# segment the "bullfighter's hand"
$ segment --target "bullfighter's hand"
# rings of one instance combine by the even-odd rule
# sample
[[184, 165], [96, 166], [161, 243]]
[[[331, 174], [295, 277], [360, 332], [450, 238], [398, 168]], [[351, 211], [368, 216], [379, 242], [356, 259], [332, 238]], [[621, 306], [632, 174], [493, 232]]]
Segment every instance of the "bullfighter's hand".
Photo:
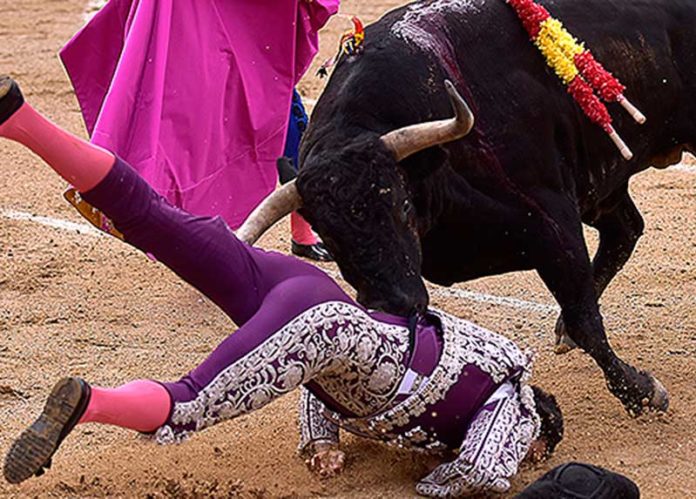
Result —
[[305, 461], [309, 469], [323, 478], [328, 478], [336, 476], [342, 472], [345, 462], [345, 453], [339, 450], [335, 444], [318, 444], [313, 448], [314, 452], [310, 458]]

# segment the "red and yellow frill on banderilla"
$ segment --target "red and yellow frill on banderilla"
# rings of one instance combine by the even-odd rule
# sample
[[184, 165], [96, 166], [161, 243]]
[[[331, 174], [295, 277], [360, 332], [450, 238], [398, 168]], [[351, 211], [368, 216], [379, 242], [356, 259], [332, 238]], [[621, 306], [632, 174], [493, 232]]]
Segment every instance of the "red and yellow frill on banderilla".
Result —
[[532, 0], [505, 0], [516, 12], [531, 39], [543, 55], [547, 63], [567, 87], [568, 91], [589, 119], [604, 129], [616, 145], [625, 159], [630, 160], [634, 155], [614, 129], [609, 111], [602, 101], [619, 103], [626, 109], [636, 122], [643, 124], [646, 120], [645, 116], [624, 96], [625, 86], [597, 61], [589, 50], [563, 27], [560, 21], [552, 17], [546, 9]]
[[329, 70], [337, 63], [341, 55], [353, 55], [360, 54], [363, 50], [365, 38], [365, 33], [363, 24], [358, 17], [354, 16], [350, 18], [354, 29], [343, 34], [340, 41], [338, 53], [333, 57], [324, 62], [317, 72], [318, 76], [323, 78], [328, 75]]

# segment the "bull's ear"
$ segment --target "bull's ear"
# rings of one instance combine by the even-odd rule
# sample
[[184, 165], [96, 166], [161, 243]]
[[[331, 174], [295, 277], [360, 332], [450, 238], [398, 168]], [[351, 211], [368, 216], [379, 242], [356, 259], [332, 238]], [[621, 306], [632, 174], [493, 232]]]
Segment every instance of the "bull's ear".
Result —
[[398, 163], [410, 180], [420, 180], [425, 178], [432, 174], [448, 162], [449, 158], [449, 154], [442, 146], [436, 146], [421, 151]]
[[276, 164], [279, 175], [279, 179], [281, 186], [293, 180], [297, 177], [297, 171], [295, 167], [291, 158], [285, 157], [278, 158]]

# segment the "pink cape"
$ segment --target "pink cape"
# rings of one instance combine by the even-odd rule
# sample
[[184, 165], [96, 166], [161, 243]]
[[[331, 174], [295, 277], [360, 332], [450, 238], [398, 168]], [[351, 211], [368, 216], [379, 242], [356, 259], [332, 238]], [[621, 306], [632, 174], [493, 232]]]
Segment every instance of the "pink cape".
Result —
[[60, 56], [73, 83], [92, 142], [114, 152], [134, 166], [156, 190], [171, 202], [198, 215], [221, 215], [233, 229], [238, 227], [252, 209], [275, 188], [277, 180], [276, 159], [282, 155], [289, 117], [292, 88], [305, 72], [317, 50], [318, 31], [338, 9], [339, 0], [112, 0], [62, 49]]

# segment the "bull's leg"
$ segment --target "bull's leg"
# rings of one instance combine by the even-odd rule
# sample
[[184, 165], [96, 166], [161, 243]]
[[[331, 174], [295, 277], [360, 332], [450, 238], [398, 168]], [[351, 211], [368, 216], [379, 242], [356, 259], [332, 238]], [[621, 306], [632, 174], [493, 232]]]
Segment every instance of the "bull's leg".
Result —
[[610, 391], [619, 399], [630, 414], [638, 414], [647, 408], [666, 410], [668, 405], [668, 398], [666, 390], [651, 374], [638, 370], [621, 360], [612, 349], [607, 338], [597, 302], [594, 274], [582, 233], [582, 226], [578, 216], [571, 214], [572, 208], [568, 207], [567, 211], [559, 217], [553, 230], [544, 237], [550, 242], [537, 246], [536, 251], [538, 259], [537, 267], [539, 274], [555, 297], [561, 307], [567, 333], [574, 342], [591, 356], [603, 371]]
[[[603, 213], [594, 221], [590, 224], [599, 231], [600, 243], [592, 264], [595, 290], [598, 300], [608, 285], [627, 262], [634, 250], [637, 243], [643, 232], [644, 226], [643, 218], [632, 200], [628, 191], [628, 186], [625, 186], [612, 203], [611, 209]], [[562, 315], [558, 319], [555, 330], [556, 336], [555, 352], [562, 355], [576, 347], [575, 343], [568, 337]]]

